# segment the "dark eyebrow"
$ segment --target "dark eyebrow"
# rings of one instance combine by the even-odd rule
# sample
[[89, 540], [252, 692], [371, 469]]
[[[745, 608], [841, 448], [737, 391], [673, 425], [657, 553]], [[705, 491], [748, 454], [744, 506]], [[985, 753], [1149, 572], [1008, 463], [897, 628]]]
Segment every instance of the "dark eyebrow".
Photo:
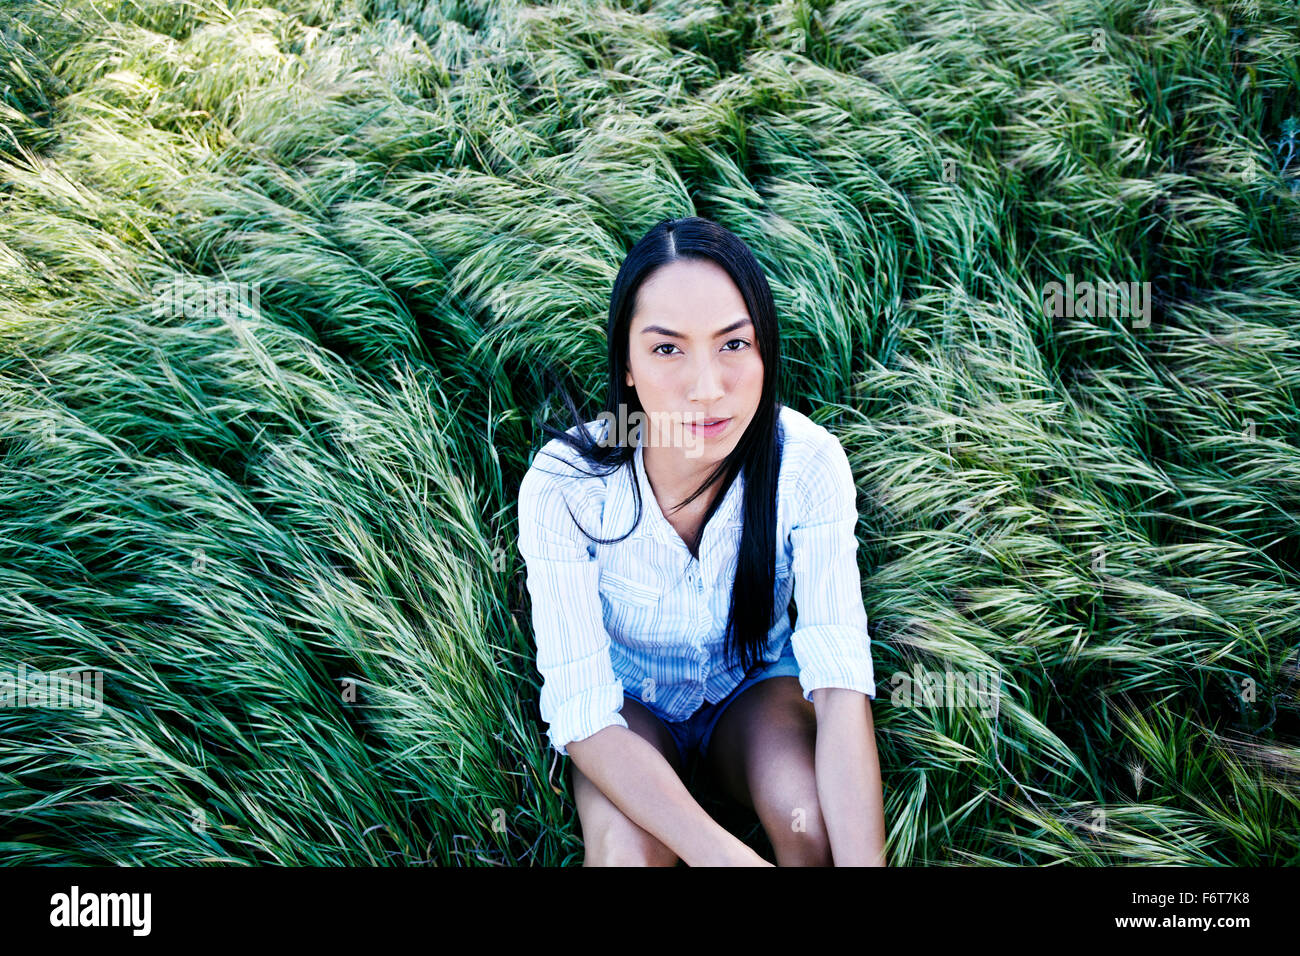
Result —
[[[670, 337], [685, 338], [682, 334], [657, 325], [652, 325], [642, 329], [642, 334], [658, 334]], [[726, 327], [717, 331], [713, 337], [717, 337], [751, 324], [751, 320], [747, 317], [741, 319]]]

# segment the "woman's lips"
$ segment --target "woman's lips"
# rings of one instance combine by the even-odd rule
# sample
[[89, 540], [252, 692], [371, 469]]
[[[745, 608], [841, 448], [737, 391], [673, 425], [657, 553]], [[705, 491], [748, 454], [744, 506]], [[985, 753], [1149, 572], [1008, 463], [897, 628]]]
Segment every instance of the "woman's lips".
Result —
[[729, 424], [731, 418], [723, 418], [711, 421], [707, 419], [687, 424], [686, 427], [691, 429], [693, 434], [704, 437], [714, 437], [722, 433]]

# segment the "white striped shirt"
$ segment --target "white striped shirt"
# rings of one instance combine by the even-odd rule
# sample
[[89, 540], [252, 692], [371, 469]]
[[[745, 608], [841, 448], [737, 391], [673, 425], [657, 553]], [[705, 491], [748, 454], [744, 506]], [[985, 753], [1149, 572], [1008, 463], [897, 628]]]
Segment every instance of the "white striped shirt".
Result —
[[[605, 545], [587, 540], [566, 511], [565, 500], [585, 529], [603, 539], [627, 533], [637, 510], [627, 466], [603, 478], [582, 475], [595, 468], [564, 443], [552, 438], [535, 457], [519, 487], [519, 550], [526, 563], [541, 686], [540, 709], [553, 748], [567, 756], [566, 745], [612, 725], [628, 727], [621, 713], [625, 693], [635, 697], [666, 721], [685, 720], [706, 702], [722, 700], [745, 676], [741, 667], [726, 668], [723, 640], [742, 527], [743, 474], [738, 474], [703, 533], [696, 558], [662, 512], [646, 477], [641, 444], [635, 449], [634, 466], [642, 497], [642, 515], [636, 530], [621, 542]], [[805, 700], [818, 688], [842, 687], [877, 696], [856, 554], [856, 486], [848, 459], [837, 436], [790, 407], [780, 408], [783, 446], [777, 493], [776, 607], [786, 609], [795, 598], [795, 626], [784, 613], [770, 631], [764, 660], [775, 661], [791, 641]], [[608, 418], [587, 423], [597, 439], [608, 433]], [[551, 455], [579, 464], [577, 473]]]

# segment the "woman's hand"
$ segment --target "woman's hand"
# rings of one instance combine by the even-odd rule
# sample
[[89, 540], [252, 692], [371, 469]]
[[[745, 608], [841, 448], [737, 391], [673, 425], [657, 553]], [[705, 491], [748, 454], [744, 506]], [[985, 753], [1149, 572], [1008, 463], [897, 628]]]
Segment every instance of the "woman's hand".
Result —
[[728, 844], [719, 855], [706, 861], [701, 865], [710, 866], [735, 866], [768, 867], [774, 866], [753, 850], [733, 836], [734, 844]]

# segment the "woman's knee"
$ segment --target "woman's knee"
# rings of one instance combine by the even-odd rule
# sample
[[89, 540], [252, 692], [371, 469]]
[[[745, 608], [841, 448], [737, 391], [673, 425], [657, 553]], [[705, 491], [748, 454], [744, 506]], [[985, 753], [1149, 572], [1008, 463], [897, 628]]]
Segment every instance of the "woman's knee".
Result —
[[778, 866], [833, 866], [829, 837], [815, 789], [810, 792], [797, 788], [792, 792], [788, 790], [783, 799], [760, 798], [756, 806], [760, 820], [776, 855]]
[[678, 861], [677, 855], [654, 836], [646, 832], [623, 816], [622, 822], [604, 826], [588, 837], [584, 833], [584, 866], [668, 867], [675, 866]]
[[593, 782], [582, 773], [575, 763], [572, 767], [574, 790], [584, 845], [584, 866], [674, 866], [678, 861], [676, 854], [655, 837], [626, 816]]

